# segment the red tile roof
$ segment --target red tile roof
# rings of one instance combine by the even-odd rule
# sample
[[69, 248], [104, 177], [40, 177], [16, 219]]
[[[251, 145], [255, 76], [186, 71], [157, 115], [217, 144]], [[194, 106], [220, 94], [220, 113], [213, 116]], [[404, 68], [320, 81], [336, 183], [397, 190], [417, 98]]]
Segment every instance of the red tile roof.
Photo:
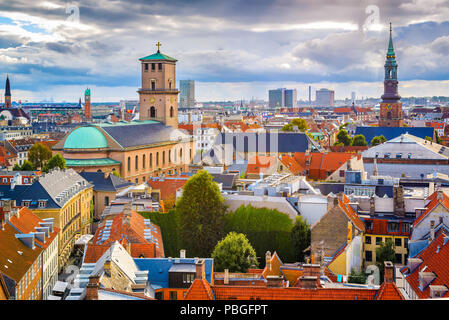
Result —
[[365, 225], [359, 217], [358, 215], [352, 208], [349, 204], [350, 202], [349, 198], [345, 195], [343, 193], [343, 200], [342, 202], [339, 198], [339, 206], [344, 212], [347, 216], [358, 229], [364, 232], [365, 230]]
[[276, 164], [276, 157], [272, 156], [256, 156], [251, 158], [250, 158], [248, 162], [246, 173], [249, 174], [269, 173], [270, 169], [272, 169]]
[[390, 283], [384, 282], [379, 289], [379, 290], [376, 296], [376, 300], [405, 300], [405, 299], [400, 292], [395, 283], [391, 282]]
[[449, 209], [449, 197], [443, 192], [441, 192], [442, 196], [442, 199], [438, 199], [438, 191], [436, 191], [426, 199], [430, 200], [430, 202], [426, 205], [426, 209], [424, 213], [423, 213], [418, 217], [416, 219], [413, 224], [413, 228], [414, 227], [420, 223], [429, 213], [433, 211], [433, 210], [437, 205], [441, 203], [448, 211]]
[[215, 300], [214, 295], [210, 285], [205, 279], [195, 279], [194, 281], [186, 293], [184, 300]]
[[112, 222], [108, 239], [103, 242], [101, 238], [102, 231], [106, 228], [104, 222], [97, 230], [93, 238], [88, 244], [84, 258], [84, 263], [95, 263], [110, 246], [113, 242], [117, 241], [126, 248], [129, 246], [131, 256], [137, 258], [142, 256], [147, 258], [164, 257], [164, 251], [160, 227], [156, 225], [152, 224], [156, 231], [157, 232], [151, 231], [152, 236], [157, 239], [157, 241], [159, 248], [157, 248], [155, 244], [145, 239], [144, 234], [144, 230], [149, 228], [144, 223], [144, 218], [136, 212], [131, 210], [131, 215], [128, 222], [124, 212], [112, 218]]
[[423, 291], [419, 287], [419, 272], [425, 268], [425, 272], [433, 272], [436, 277], [430, 284], [433, 285], [444, 285], [449, 288], [449, 245], [447, 239], [449, 235], [445, 230], [430, 243], [430, 244], [417, 255], [413, 258], [420, 258], [423, 262], [410, 274], [406, 267], [402, 270], [405, 275], [405, 279], [409, 284], [420, 299], [425, 299], [430, 297], [430, 290], [429, 286], [425, 287]]
[[161, 180], [160, 178], [150, 179], [146, 183], [151, 186], [155, 190], [160, 190], [160, 200], [165, 200], [171, 197], [176, 196], [176, 192], [179, 188], [183, 188], [187, 181], [190, 176], [179, 175], [181, 176], [172, 176], [168, 179]]

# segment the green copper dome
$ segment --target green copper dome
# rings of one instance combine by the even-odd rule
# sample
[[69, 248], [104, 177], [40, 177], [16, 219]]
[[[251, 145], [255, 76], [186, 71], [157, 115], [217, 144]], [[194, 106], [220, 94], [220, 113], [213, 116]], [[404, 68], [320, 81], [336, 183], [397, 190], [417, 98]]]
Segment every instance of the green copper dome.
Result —
[[88, 127], [82, 127], [78, 128], [71, 132], [65, 141], [64, 148], [71, 149], [88, 149], [107, 148], [108, 146], [107, 140], [101, 131], [94, 127], [86, 126]]

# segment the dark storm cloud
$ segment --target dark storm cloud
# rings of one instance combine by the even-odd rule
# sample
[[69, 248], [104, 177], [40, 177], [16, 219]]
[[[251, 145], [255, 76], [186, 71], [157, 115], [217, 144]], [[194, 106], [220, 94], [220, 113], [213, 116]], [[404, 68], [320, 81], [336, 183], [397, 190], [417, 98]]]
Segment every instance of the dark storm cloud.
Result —
[[[313, 82], [378, 81], [381, 77], [388, 37], [388, 30], [366, 33], [361, 30], [372, 14], [378, 9], [380, 24], [386, 25], [389, 21], [393, 22], [400, 77], [404, 80], [417, 79], [449, 79], [448, 50], [449, 22], [447, 21], [449, 1], [427, 0], [372, 1], [364, 0], [255, 0], [243, 1], [175, 0], [130, 1], [92, 0], [73, 1], [49, 0], [52, 5], [42, 5], [41, 1], [0, 1], [0, 12], [5, 12], [14, 19], [41, 19], [28, 22], [45, 29], [51, 37], [34, 37], [31, 33], [13, 34], [14, 30], [5, 29], [12, 34], [0, 38], [0, 48], [8, 49], [0, 53], [0, 64], [5, 69], [25, 75], [16, 85], [31, 90], [36, 86], [88, 83], [107, 86], [138, 86], [139, 78], [138, 58], [155, 51], [155, 41], [163, 42], [162, 51], [178, 59], [178, 78], [192, 78], [199, 81], [219, 82], [294, 81]], [[69, 5], [78, 5], [81, 28], [77, 28], [63, 22], [71, 15], [65, 11]], [[305, 25], [319, 22], [321, 27], [327, 22], [335, 23], [323, 29]], [[41, 75], [39, 80], [32, 78], [37, 74]]]

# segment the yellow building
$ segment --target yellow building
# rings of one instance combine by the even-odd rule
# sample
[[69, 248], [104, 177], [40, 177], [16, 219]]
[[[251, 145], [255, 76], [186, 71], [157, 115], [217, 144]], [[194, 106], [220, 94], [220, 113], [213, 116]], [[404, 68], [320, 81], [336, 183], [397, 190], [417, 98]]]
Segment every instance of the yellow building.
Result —
[[93, 194], [93, 186], [72, 169], [66, 169], [60, 170], [58, 168], [50, 172], [41, 176], [30, 186], [20, 186], [25, 188], [16, 200], [18, 205], [26, 206], [35, 214], [42, 219], [52, 219], [55, 227], [60, 228], [59, 238], [58, 267], [60, 271], [64, 265], [68, 260], [72, 251], [75, 242], [81, 235], [91, 233], [91, 202]]
[[364, 265], [365, 267], [376, 263], [376, 249], [379, 247], [390, 238], [395, 246], [395, 256], [394, 263], [405, 265], [407, 261], [408, 253], [408, 241], [410, 234], [410, 228], [412, 220], [408, 218], [400, 218], [391, 216], [377, 217], [371, 217], [369, 216], [364, 218], [366, 229], [366, 233], [364, 234], [363, 245], [363, 249]]

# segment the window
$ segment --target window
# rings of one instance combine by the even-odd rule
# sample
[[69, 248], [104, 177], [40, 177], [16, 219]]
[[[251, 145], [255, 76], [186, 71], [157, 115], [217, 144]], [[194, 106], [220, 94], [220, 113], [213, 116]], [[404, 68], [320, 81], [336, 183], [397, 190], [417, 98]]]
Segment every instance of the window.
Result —
[[389, 222], [387, 226], [387, 231], [390, 232], [399, 232], [400, 230], [400, 224], [396, 222]]
[[372, 261], [372, 251], [365, 251], [365, 261], [370, 262]]
[[135, 159], [135, 170], [138, 170], [138, 157], [136, 154]]
[[142, 158], [142, 168], [145, 169], [146, 161], [146, 155], [144, 154]]
[[339, 172], [339, 176], [342, 177], [346, 176], [345, 175], [345, 170], [340, 170]]
[[151, 66], [151, 70], [154, 71], [155, 71], [155, 63], [152, 63]]
[[376, 245], [380, 245], [382, 242], [382, 237], [376, 237]]
[[371, 236], [366, 236], [365, 239], [365, 243], [367, 244], [371, 244]]
[[157, 152], [156, 155], [156, 166], [160, 165], [159, 164], [159, 152]]
[[165, 165], [165, 151], [163, 151], [162, 156], [162, 164]]
[[155, 298], [158, 300], [163, 300], [163, 292], [156, 292], [155, 294]]
[[156, 82], [155, 81], [151, 81], [151, 89], [154, 90], [156, 89]]
[[149, 167], [152, 168], [153, 164], [152, 162], [153, 158], [152, 160], [153, 157], [151, 152], [149, 160]]
[[402, 158], [402, 153], [397, 153], [396, 156], [396, 158]]
[[169, 291], [169, 299], [172, 300], [177, 300], [177, 292], [175, 291]]
[[105, 196], [104, 204], [107, 206], [109, 205], [109, 197], [107, 196]]
[[128, 168], [127, 166], [128, 171], [130, 171], [131, 163], [130, 157], [128, 157]]
[[162, 63], [158, 63], [158, 70], [161, 71], [162, 69]]
[[195, 274], [183, 274], [183, 283], [193, 283], [193, 282], [195, 278]]
[[397, 263], [401, 264], [402, 262], [402, 254], [395, 254], [395, 263]]
[[368, 220], [366, 221], [365, 222], [365, 226], [367, 230], [372, 230], [373, 223], [371, 223], [373, 222]]
[[144, 70], [147, 71], [148, 71], [148, 63], [145, 63], [144, 66]]
[[400, 238], [395, 238], [395, 246], [397, 247], [401, 247], [402, 245], [402, 239]]
[[171, 118], [174, 117], [174, 109], [172, 105], [170, 108], [170, 116]]
[[408, 238], [404, 238], [404, 248], [406, 248], [407, 250], [408, 246]]
[[402, 223], [402, 232], [406, 232], [406, 233], [410, 232], [410, 223]]

